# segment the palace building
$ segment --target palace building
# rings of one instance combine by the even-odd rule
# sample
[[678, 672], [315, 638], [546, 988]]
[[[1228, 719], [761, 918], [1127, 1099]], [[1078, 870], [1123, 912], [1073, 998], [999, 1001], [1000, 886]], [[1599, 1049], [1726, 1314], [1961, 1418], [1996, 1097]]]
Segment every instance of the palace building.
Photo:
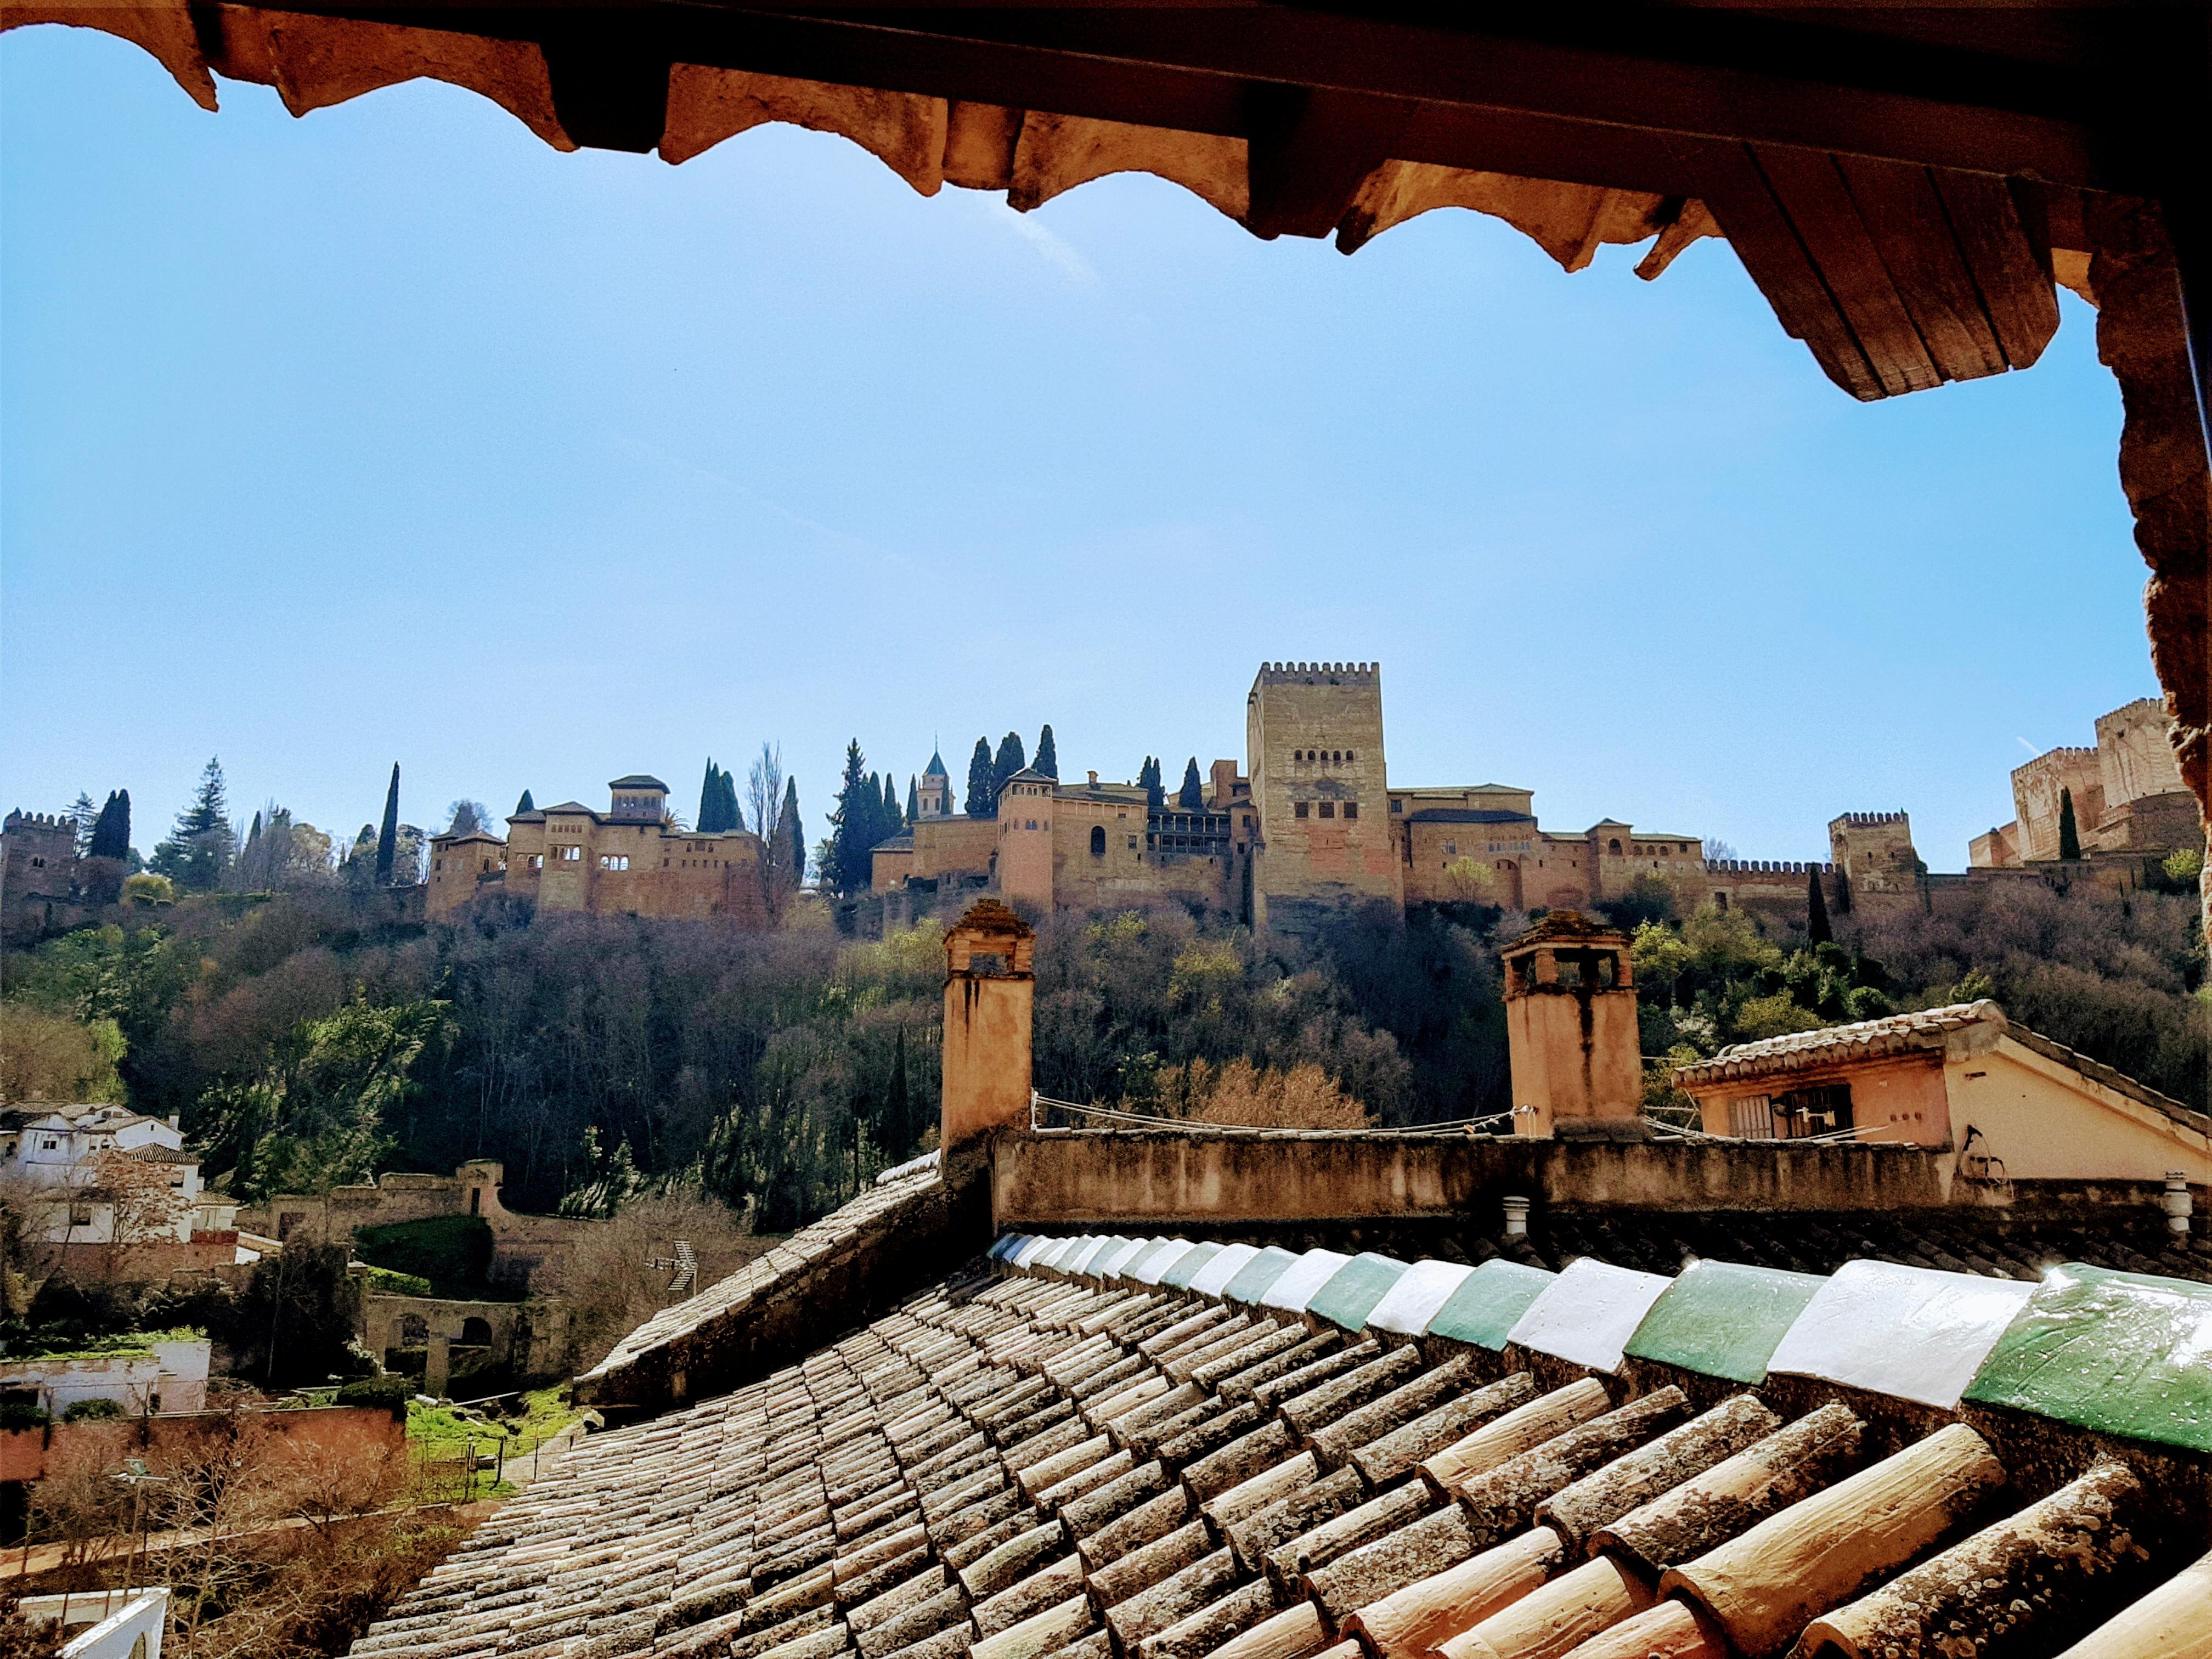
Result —
[[1198, 808], [1171, 797], [1154, 807], [1142, 786], [1101, 781], [1095, 771], [1074, 785], [1030, 770], [1005, 781], [994, 819], [951, 814], [949, 779], [936, 756], [919, 787], [920, 815], [908, 830], [875, 849], [873, 885], [878, 891], [943, 892], [985, 888], [1041, 908], [1089, 908], [1173, 899], [1292, 933], [1361, 905], [1485, 901], [1512, 909], [1571, 907], [1622, 894], [1641, 876], [1802, 904], [1806, 866], [1706, 866], [1699, 836], [1642, 830], [1613, 818], [1571, 833], [1541, 829], [1528, 790], [1500, 784], [1412, 788], [1392, 787], [1388, 774], [1378, 663], [1271, 662], [1262, 665], [1247, 696], [1247, 761], [1214, 760]]
[[682, 829], [667, 811], [668, 785], [648, 775], [629, 775], [610, 782], [611, 809], [601, 813], [573, 800], [510, 817], [507, 841], [482, 830], [433, 838], [425, 913], [433, 920], [448, 917], [480, 896], [501, 894], [531, 899], [540, 910], [652, 917], [725, 918], [744, 925], [761, 925], [768, 915], [761, 888], [762, 844], [757, 836], [742, 830], [705, 835]]

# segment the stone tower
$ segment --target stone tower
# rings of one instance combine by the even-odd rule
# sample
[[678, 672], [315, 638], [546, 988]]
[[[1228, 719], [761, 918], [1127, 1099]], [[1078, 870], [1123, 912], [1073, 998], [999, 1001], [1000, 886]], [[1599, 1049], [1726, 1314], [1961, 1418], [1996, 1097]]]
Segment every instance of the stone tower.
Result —
[[1570, 910], [1555, 910], [1502, 950], [1509, 1044], [1510, 1075], [1516, 1133], [1541, 1137], [1619, 1133], [1597, 1126], [1634, 1125], [1642, 1115], [1643, 1084], [1637, 1001], [1630, 964], [1630, 939]]
[[1919, 863], [1912, 841], [1908, 813], [1897, 812], [1846, 813], [1831, 821], [1829, 827], [1832, 861], [1836, 873], [1847, 880], [1853, 901], [1869, 895], [1907, 895], [1917, 892]]
[[984, 899], [973, 905], [947, 935], [941, 1061], [941, 1145], [946, 1181], [953, 1182], [957, 1164], [975, 1159], [994, 1131], [1028, 1124], [1030, 1101], [1034, 933], [1010, 908], [994, 900]]
[[1297, 933], [1370, 900], [1402, 906], [1402, 875], [1392, 842], [1384, 750], [1379, 663], [1274, 663], [1262, 664], [1248, 698], [1248, 768], [1261, 844], [1254, 866], [1254, 924]]
[[934, 750], [917, 787], [917, 816], [921, 818], [941, 818], [953, 816], [951, 782], [940, 753]]
[[659, 779], [647, 775], [629, 775], [610, 782], [611, 799], [610, 817], [627, 822], [641, 820], [658, 823], [665, 817], [669, 787]]
[[999, 834], [995, 870], [997, 890], [1004, 896], [1048, 909], [1054, 899], [1054, 867], [1052, 821], [1056, 785], [1051, 778], [1026, 768], [1011, 775], [1001, 787], [998, 799]]

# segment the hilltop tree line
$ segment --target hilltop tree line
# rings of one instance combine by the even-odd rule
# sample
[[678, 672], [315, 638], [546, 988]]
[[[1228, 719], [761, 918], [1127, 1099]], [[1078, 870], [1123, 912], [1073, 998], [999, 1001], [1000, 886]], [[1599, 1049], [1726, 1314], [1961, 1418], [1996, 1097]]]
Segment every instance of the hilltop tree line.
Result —
[[[459, 926], [367, 926], [339, 890], [323, 887], [256, 896], [213, 892], [62, 937], [5, 961], [0, 1091], [10, 1097], [124, 1097], [139, 1111], [179, 1114], [210, 1170], [240, 1196], [323, 1188], [390, 1169], [446, 1170], [471, 1156], [501, 1159], [517, 1208], [592, 1208], [672, 1182], [749, 1209], [764, 1230], [799, 1225], [928, 1144], [937, 1117], [942, 936], [933, 922], [873, 945], [841, 941], [816, 907], [793, 907], [781, 931], [749, 933], [720, 922], [475, 915]], [[1047, 1097], [1173, 1116], [1409, 1124], [1500, 1114], [1511, 1107], [1498, 952], [1531, 918], [1470, 902], [1399, 917], [1379, 907], [1307, 942], [1272, 939], [1176, 908], [1046, 918], [1036, 949], [1036, 1084]], [[1658, 883], [1600, 908], [1632, 933], [1644, 1053], [1682, 1061], [1757, 1037], [1991, 994], [2023, 1023], [2185, 1102], [2204, 1098], [2212, 1020], [2193, 902], [2185, 896], [2140, 892], [2125, 903], [2027, 885], [1984, 889], [1946, 914], [1832, 914], [1826, 941], [1805, 925], [1705, 907], [1683, 915]]]
[[[911, 775], [903, 807], [900, 803], [892, 774], [871, 771], [856, 738], [848, 743], [830, 834], [816, 848], [816, 869], [824, 887], [841, 893], [863, 892], [872, 885], [873, 850], [909, 828], [919, 815], [918, 780]], [[1057, 781], [1059, 768], [1054, 730], [1048, 722], [1040, 731], [1034, 758], [1030, 758], [1019, 732], [1008, 732], [994, 748], [987, 738], [977, 738], [967, 770], [963, 811], [969, 818], [994, 819], [1000, 790], [1016, 773], [1027, 769]], [[1204, 811], [1206, 793], [1195, 756], [1188, 759], [1175, 799], [1179, 811]], [[1137, 780], [1152, 808], [1164, 808], [1167, 801], [1161, 761], [1145, 756]]]

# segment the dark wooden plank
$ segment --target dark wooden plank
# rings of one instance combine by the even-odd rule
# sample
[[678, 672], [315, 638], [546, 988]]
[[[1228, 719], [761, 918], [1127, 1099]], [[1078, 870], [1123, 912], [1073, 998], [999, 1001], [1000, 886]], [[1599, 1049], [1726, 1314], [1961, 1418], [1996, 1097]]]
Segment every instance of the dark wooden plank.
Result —
[[1786, 333], [1804, 341], [1831, 380], [1856, 398], [1869, 401], [1890, 393], [1869, 362], [1858, 341], [1749, 151], [1743, 146], [1711, 146], [1687, 150], [1682, 159], [1696, 181], [1693, 193], [1705, 201], [1754, 282], [1773, 307]]
[[[1604, 33], [1613, 49], [1267, 3], [1223, 5], [1054, 4], [847, 8], [726, 0], [638, 0], [623, 7], [363, 5], [301, 0], [271, 10], [376, 19], [501, 38], [538, 40], [587, 9], [652, 37], [679, 61], [1240, 136], [1237, 82], [1263, 82], [1545, 116], [1593, 127], [1788, 145], [2116, 189], [2127, 188], [2142, 169], [2138, 147], [2100, 145], [2086, 116], [2052, 92], [2049, 74], [1990, 66], [1966, 98], [1930, 94], [1942, 79], [1924, 61], [1902, 65], [1881, 84], [1842, 84], [1819, 53], [1745, 49], [1716, 62], [1714, 42], [1674, 26], [1629, 28], [1625, 16]], [[1193, 125], [1195, 105], [1228, 125]]]
[[1815, 152], [1753, 146], [1754, 159], [1887, 394], [1924, 389], [1941, 384], [1941, 377], [1844, 185], [1834, 157]]
[[1858, 157], [1838, 157], [1837, 165], [1860, 219], [1934, 365], [1946, 380], [1971, 380], [2003, 372], [2008, 365], [1990, 320], [1984, 313], [1982, 294], [1954, 236], [1950, 220], [1925, 167]]
[[2035, 363], [2059, 325], [2059, 313], [2050, 265], [2047, 228], [2039, 246], [2007, 181], [1939, 169], [1929, 175], [1951, 222], [1956, 241], [1980, 293], [1983, 306], [2008, 366], [2023, 369]]
[[1267, 239], [1284, 234], [1323, 237], [1336, 228], [1364, 179], [1393, 155], [1415, 106], [1402, 100], [1269, 85], [1251, 89], [1252, 124], [1249, 155], [1249, 205], [1244, 222], [1254, 234]]

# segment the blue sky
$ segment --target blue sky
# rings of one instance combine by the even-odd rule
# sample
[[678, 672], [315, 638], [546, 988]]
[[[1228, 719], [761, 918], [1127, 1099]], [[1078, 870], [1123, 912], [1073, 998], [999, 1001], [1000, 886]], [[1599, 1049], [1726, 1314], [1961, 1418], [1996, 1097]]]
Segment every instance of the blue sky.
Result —
[[221, 115], [202, 112], [135, 48], [81, 31], [40, 27], [0, 43], [0, 663], [5, 804], [45, 810], [128, 786], [148, 851], [216, 753], [242, 810], [275, 796], [315, 823], [349, 831], [377, 815], [392, 761], [404, 764], [404, 817], [436, 828], [451, 798], [604, 800], [606, 779], [654, 770], [693, 811], [702, 766], [780, 740], [817, 837], [847, 738], [904, 781], [939, 737], [957, 774], [976, 735], [1054, 725], [1064, 774], [1133, 777], [1143, 755], [1242, 755], [1243, 692], [1264, 658], [1380, 659], [1394, 783], [1518, 783], [1553, 829], [1604, 817], [1729, 840], [1747, 857], [1820, 857], [1835, 812], [1905, 807], [1932, 867], [1961, 867], [1968, 836], [2011, 815], [2007, 774], [2034, 748], [2088, 741], [2098, 713], [2154, 690], [2138, 601], [2143, 576], [2114, 471], [2118, 401], [2078, 301], [2035, 370], [1868, 407], [1837, 391], [1780, 328], [1725, 245], [1701, 242], [1650, 285], [1617, 248], [1572, 278], [1500, 222], [1449, 210], [1395, 228], [1348, 260], [1318, 241], [1261, 242], [1176, 186], [1136, 176], [1095, 182], [1024, 217], [970, 191], [921, 198], [859, 149], [788, 127], [756, 130], [690, 162], [547, 149], [490, 103], [422, 82], [294, 121], [268, 88], [222, 82]]

